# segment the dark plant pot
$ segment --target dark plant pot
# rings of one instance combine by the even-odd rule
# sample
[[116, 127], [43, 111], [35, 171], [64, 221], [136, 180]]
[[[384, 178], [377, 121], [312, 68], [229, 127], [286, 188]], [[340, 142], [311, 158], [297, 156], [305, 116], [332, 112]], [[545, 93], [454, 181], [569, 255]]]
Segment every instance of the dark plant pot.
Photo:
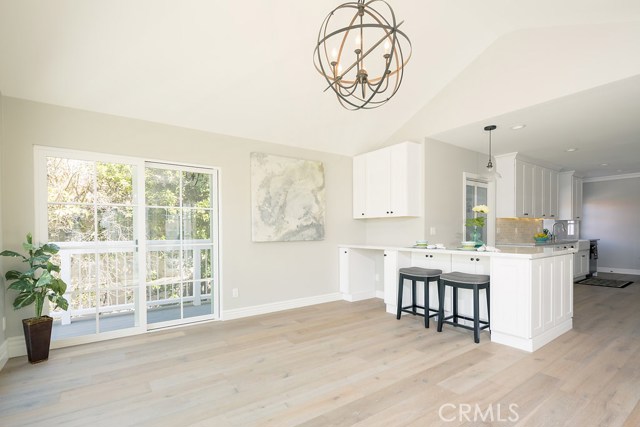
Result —
[[28, 357], [29, 362], [33, 364], [48, 360], [50, 345], [53, 319], [48, 316], [41, 316], [22, 320], [25, 339]]

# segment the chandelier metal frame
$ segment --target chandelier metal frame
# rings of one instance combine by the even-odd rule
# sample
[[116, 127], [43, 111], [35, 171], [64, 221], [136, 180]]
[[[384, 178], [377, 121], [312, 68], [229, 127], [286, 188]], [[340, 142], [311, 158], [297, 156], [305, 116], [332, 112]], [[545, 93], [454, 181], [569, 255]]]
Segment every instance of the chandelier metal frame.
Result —
[[[323, 22], [319, 32], [317, 44], [314, 51], [314, 66], [325, 79], [328, 85], [325, 91], [332, 89], [343, 107], [350, 110], [369, 109], [380, 107], [396, 94], [402, 82], [404, 69], [411, 56], [411, 43], [407, 35], [399, 29], [404, 21], [397, 23], [395, 15], [390, 5], [385, 0], [359, 0], [342, 4], [330, 12]], [[375, 61], [374, 52], [380, 52], [379, 45], [383, 45], [384, 53], [380, 60], [384, 62], [381, 73], [371, 76], [365, 66], [365, 61]], [[340, 61], [346, 57], [347, 47], [345, 46], [354, 33], [356, 38], [355, 59], [345, 66]], [[331, 27], [332, 19], [342, 12], [351, 12], [353, 16], [347, 26]], [[377, 3], [389, 9], [389, 19], [373, 7]], [[376, 33], [367, 49], [364, 38], [371, 36], [372, 30]], [[409, 48], [409, 53], [405, 55], [402, 44]]]

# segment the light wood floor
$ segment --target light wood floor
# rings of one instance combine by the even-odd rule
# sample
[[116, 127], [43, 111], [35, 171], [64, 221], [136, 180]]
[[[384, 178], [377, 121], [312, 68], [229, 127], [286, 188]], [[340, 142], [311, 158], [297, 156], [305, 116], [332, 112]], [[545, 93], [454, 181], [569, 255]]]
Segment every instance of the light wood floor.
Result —
[[533, 354], [490, 343], [488, 332], [482, 332], [481, 344], [474, 344], [470, 331], [448, 327], [441, 333], [421, 327], [421, 319], [405, 315], [400, 321], [385, 313], [380, 299], [355, 303], [337, 302], [233, 321], [211, 323], [53, 351], [48, 362], [31, 366], [24, 357], [11, 359], [0, 373], [0, 426], [297, 426], [456, 426], [460, 425], [525, 426], [640, 426], [640, 281], [621, 290], [575, 284], [574, 329]]

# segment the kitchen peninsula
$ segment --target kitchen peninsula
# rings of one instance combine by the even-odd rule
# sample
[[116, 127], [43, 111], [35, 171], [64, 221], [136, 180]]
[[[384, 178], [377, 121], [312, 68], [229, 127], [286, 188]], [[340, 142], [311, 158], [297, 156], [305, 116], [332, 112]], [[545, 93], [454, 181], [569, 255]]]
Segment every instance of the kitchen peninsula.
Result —
[[[573, 253], [576, 249], [559, 246], [531, 247], [499, 247], [501, 252], [487, 252], [456, 250], [355, 245], [341, 245], [339, 249], [340, 271], [340, 291], [346, 301], [354, 301], [377, 297], [385, 299], [386, 312], [396, 314], [398, 269], [411, 266], [439, 269], [444, 272], [459, 271], [468, 273], [487, 274], [491, 275], [490, 304], [491, 341], [532, 352], [572, 329], [573, 303]], [[470, 315], [472, 311], [471, 293], [459, 292], [459, 312], [464, 315]], [[437, 286], [431, 285], [429, 289], [432, 308], [437, 308]], [[452, 307], [451, 296], [448, 292], [445, 296], [445, 311], [450, 312]], [[487, 319], [487, 306], [481, 303], [480, 318]], [[405, 286], [405, 301], [409, 300], [409, 287]], [[423, 296], [418, 285], [418, 301], [422, 300]]]

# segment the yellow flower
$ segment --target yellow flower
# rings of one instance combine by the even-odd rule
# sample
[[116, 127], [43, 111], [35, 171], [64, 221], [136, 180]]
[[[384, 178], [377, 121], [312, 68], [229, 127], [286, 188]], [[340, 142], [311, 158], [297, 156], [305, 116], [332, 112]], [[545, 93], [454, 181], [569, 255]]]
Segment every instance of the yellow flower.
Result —
[[484, 205], [477, 205], [472, 208], [472, 211], [480, 213], [488, 214], [489, 210], [488, 206]]

